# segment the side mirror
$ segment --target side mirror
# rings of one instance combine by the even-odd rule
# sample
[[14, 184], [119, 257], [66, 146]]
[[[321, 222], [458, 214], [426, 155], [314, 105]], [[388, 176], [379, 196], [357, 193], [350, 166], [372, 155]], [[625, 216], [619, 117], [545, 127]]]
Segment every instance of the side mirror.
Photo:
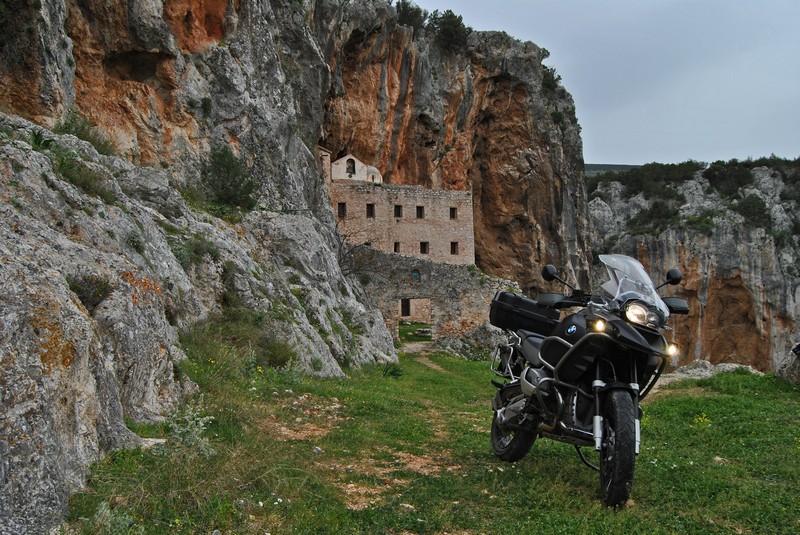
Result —
[[667, 271], [666, 280], [667, 284], [672, 285], [676, 285], [680, 283], [682, 279], [682, 275], [681, 271], [677, 268], [673, 268]]
[[548, 282], [555, 281], [553, 280], [558, 280], [557, 271], [556, 267], [551, 264], [547, 264], [542, 270], [541, 274], [544, 280]]

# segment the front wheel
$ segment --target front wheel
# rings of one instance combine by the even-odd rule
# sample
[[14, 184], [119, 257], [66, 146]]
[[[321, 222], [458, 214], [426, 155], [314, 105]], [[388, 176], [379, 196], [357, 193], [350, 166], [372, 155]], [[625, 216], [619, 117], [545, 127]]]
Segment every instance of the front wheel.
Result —
[[[514, 427], [499, 423], [495, 413], [491, 425], [491, 441], [493, 450], [496, 456], [502, 460], [509, 462], [514, 462], [523, 458], [530, 450], [537, 436], [536, 432], [530, 429]], [[500, 407], [506, 407], [514, 399], [521, 395], [520, 386], [514, 386], [505, 389], [497, 394]]]
[[610, 506], [617, 506], [625, 502], [629, 497], [633, 480], [635, 459], [635, 408], [631, 394], [624, 390], [612, 390], [606, 397], [604, 409], [603, 440], [600, 455], [600, 472], [601, 498], [604, 503]]

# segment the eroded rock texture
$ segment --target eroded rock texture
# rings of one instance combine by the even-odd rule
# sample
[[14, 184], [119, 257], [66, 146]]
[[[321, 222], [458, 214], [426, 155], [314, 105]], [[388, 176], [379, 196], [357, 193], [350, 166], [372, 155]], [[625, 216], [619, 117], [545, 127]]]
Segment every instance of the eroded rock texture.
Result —
[[[525, 287], [536, 286], [541, 262], [565, 263], [580, 278], [587, 278], [586, 211], [579, 132], [571, 98], [542, 64], [543, 50], [498, 33], [473, 34], [463, 54], [445, 55], [424, 39], [397, 25], [394, 11], [387, 1], [129, 0], [15, 0], [6, 2], [0, 35], [0, 102], [9, 115], [0, 115], [0, 280], [3, 284], [1, 325], [0, 532], [44, 532], [62, 517], [68, 494], [82, 486], [88, 464], [116, 447], [137, 444], [123, 421], [165, 418], [190, 388], [175, 371], [182, 357], [176, 332], [221, 311], [226, 291], [271, 318], [269, 333], [297, 350], [301, 367], [325, 375], [343, 375], [342, 366], [396, 359], [392, 338], [355, 277], [344, 275], [337, 259], [341, 246], [313, 150], [319, 142], [336, 152], [349, 150], [376, 167], [392, 182], [472, 191], [475, 200], [478, 265], [489, 273], [514, 278]], [[229, 147], [258, 183], [258, 206], [238, 223], [228, 223], [188, 207], [178, 191], [200, 185], [203, 164], [212, 148]], [[74, 108], [109, 135], [119, 157], [106, 157], [71, 136], [53, 136], [49, 130]], [[82, 302], [69, 280], [86, 274], [107, 281], [111, 291], [94, 307]], [[64, 164], [95, 179], [108, 193], [103, 198], [66, 178]], [[182, 256], [193, 241], [206, 240], [215, 250], [189, 263]]]
[[[696, 359], [708, 360], [712, 363], [732, 362], [750, 365], [762, 371], [781, 369], [797, 341], [797, 319], [800, 315], [800, 287], [798, 283], [800, 246], [795, 230], [800, 224], [797, 202], [782, 193], [788, 186], [778, 171], [761, 166], [752, 170], [752, 183], [740, 189], [735, 199], [723, 198], [709, 187], [709, 183], [699, 171], [693, 179], [677, 186], [683, 195], [676, 219], [667, 230], [646, 234], [632, 233], [627, 223], [654, 203], [655, 199], [646, 199], [641, 194], [626, 198], [619, 182], [601, 184], [589, 205], [593, 224], [593, 244], [596, 251], [618, 252], [638, 257], [655, 278], [663, 278], [667, 269], [678, 266], [684, 274], [684, 281], [674, 290], [664, 288], [664, 295], [676, 294], [688, 298], [691, 312], [687, 317], [673, 316], [674, 338], [682, 349], [681, 357], [672, 365], [681, 365]], [[755, 224], [735, 211], [736, 204], [751, 194], [763, 200], [768, 210], [760, 224]], [[698, 229], [697, 222], [704, 220], [709, 222]]]
[[533, 43], [521, 43], [502, 33], [482, 32], [471, 35], [467, 49], [460, 55], [446, 54], [423, 38], [412, 41], [412, 31], [387, 20], [367, 17], [352, 6], [339, 13], [338, 31], [330, 35], [321, 27], [317, 32], [327, 36], [324, 48], [334, 78], [327, 105], [322, 143], [336, 155], [352, 153], [380, 169], [387, 183], [420, 184], [435, 188], [472, 190], [475, 200], [476, 263], [486, 272], [519, 281], [525, 289], [540, 285], [539, 268], [545, 262], [567, 265], [583, 281], [587, 279], [588, 259], [585, 238], [588, 229], [581, 143], [572, 100], [563, 87], [544, 84], [544, 78], [553, 74], [540, 63], [547, 55]]

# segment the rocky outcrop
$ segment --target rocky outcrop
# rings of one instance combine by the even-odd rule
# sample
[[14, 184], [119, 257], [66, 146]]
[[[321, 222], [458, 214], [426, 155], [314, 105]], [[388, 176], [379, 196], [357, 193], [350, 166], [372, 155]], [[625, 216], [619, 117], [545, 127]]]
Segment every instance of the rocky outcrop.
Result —
[[355, 2], [327, 16], [330, 3], [317, 3], [327, 26], [316, 25], [334, 79], [327, 103], [322, 143], [337, 156], [351, 153], [379, 168], [387, 183], [418, 184], [435, 188], [471, 190], [474, 196], [476, 264], [488, 273], [518, 281], [526, 289], [540, 285], [539, 267], [548, 261], [568, 266], [583, 281], [588, 275], [587, 233], [588, 223], [583, 175], [582, 146], [571, 97], [556, 81], [554, 72], [541, 64], [547, 53], [534, 44], [520, 42], [500, 32], [473, 32], [463, 54], [447, 54], [431, 43], [430, 35], [414, 36], [410, 28], [396, 25], [393, 16], [383, 17], [380, 11]]
[[[358, 284], [344, 277], [336, 261], [332, 231], [307, 214], [259, 210], [246, 215], [240, 224], [230, 224], [188, 208], [170, 183], [166, 172], [132, 166], [126, 159], [99, 156], [90, 145], [69, 136], [59, 138], [31, 123], [0, 114], [0, 280], [4, 288], [0, 298], [0, 435], [0, 532], [40, 532], [59, 520], [70, 492], [81, 489], [88, 465], [115, 448], [138, 445], [140, 439], [126, 428], [124, 418], [145, 422], [166, 417], [194, 386], [178, 372], [183, 355], [178, 344], [178, 329], [224, 311], [222, 296], [232, 291], [245, 306], [264, 312], [269, 319], [264, 334], [293, 348], [302, 369], [323, 375], [343, 375], [342, 367], [396, 358], [391, 338], [377, 310], [369, 307]], [[68, 164], [96, 184], [70, 183], [63, 175]], [[186, 251], [199, 244], [201, 252], [187, 260]], [[30, 140], [41, 135], [35, 150]]]
[[[348, 148], [379, 168], [392, 182], [471, 190], [476, 200], [478, 261], [485, 271], [533, 285], [531, 274], [543, 260], [569, 264], [581, 277], [587, 273], [585, 230], [587, 224], [578, 127], [571, 98], [541, 62], [545, 52], [530, 43], [520, 43], [503, 34], [472, 34], [466, 53], [450, 57], [398, 25], [389, 2], [214, 0], [200, 3], [177, 0], [132, 0], [128, 2], [46, 0], [6, 3], [0, 35], [0, 101], [5, 109], [34, 122], [0, 114], [0, 277], [4, 290], [0, 300], [0, 381], [3, 410], [0, 420], [0, 532], [43, 532], [63, 514], [67, 495], [82, 485], [88, 464], [115, 448], [139, 443], [123, 421], [163, 419], [193, 386], [176, 371], [182, 358], [177, 331], [224, 310], [226, 295], [269, 316], [269, 334], [296, 348], [300, 367], [324, 375], [342, 375], [342, 366], [395, 359], [391, 336], [358, 281], [342, 272], [337, 259], [340, 247], [326, 192], [311, 149], [320, 141], [337, 152]], [[211, 148], [228, 147], [259, 185], [257, 207], [234, 224], [188, 207], [179, 192], [201, 185], [203, 164]], [[73, 136], [54, 136], [49, 130], [74, 108], [108, 134], [119, 157], [103, 156]]]
[[294, 2], [211, 1], [200, 4], [175, 0], [109, 4], [92, 0], [76, 3], [51, 0], [8, 15], [8, 24], [40, 37], [22, 62], [6, 62], [2, 98], [18, 113], [50, 126], [73, 105], [107, 132], [119, 151], [135, 163], [169, 167], [173, 185], [196, 185], [199, 164], [210, 146], [228, 144], [245, 157], [253, 174], [262, 178], [262, 193], [267, 207], [299, 209], [310, 205], [319, 218], [327, 211], [309, 149], [320, 141], [335, 153], [351, 152], [379, 168], [389, 182], [472, 191], [475, 197], [477, 265], [489, 273], [520, 281], [524, 289], [538, 285], [538, 266], [547, 261], [569, 266], [584, 281], [588, 272], [587, 226], [580, 137], [573, 102], [553, 71], [541, 64], [547, 53], [532, 43], [522, 43], [502, 33], [474, 32], [462, 54], [443, 53], [427, 36], [413, 36], [410, 28], [397, 25], [395, 12], [385, 0], [352, 3], [333, 0]]
[[[667, 291], [688, 298], [691, 312], [687, 317], [673, 316], [674, 340], [683, 350], [673, 367], [699, 359], [715, 363], [730, 362], [751, 365], [760, 370], [775, 370], [782, 367], [798, 336], [797, 319], [800, 315], [800, 287], [799, 280], [800, 244], [794, 229], [800, 228], [796, 201], [780, 194], [789, 186], [777, 171], [762, 166], [751, 170], [752, 180], [738, 191], [735, 198], [721, 196], [698, 171], [691, 180], [674, 186], [682, 195], [676, 203], [678, 215], [663, 229], [644, 234], [631, 232], [629, 223], [656, 201], [641, 194], [626, 198], [623, 185], [618, 182], [601, 183], [589, 205], [593, 226], [592, 240], [595, 251], [617, 252], [638, 257], [654, 277], [662, 278], [669, 267], [680, 267], [685, 279], [676, 289]], [[751, 195], [759, 197], [769, 209], [763, 224], [757, 225], [736, 211], [739, 202]]]

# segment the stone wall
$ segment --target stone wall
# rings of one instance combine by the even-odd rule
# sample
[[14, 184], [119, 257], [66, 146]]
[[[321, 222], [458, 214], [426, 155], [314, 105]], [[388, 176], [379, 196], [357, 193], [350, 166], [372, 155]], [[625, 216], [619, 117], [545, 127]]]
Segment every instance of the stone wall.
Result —
[[453, 264], [475, 264], [472, 198], [470, 192], [425, 189], [419, 186], [394, 186], [334, 181], [328, 186], [334, 212], [339, 220], [339, 230], [350, 245], [368, 244], [373, 248], [386, 252], [396, 252], [401, 255], [425, 258], [432, 261]]
[[487, 275], [474, 266], [452, 265], [437, 263], [417, 258], [405, 257], [365, 248], [357, 251], [357, 263], [362, 277], [369, 281], [364, 287], [369, 299], [375, 303], [381, 311], [388, 329], [397, 337], [399, 321], [410, 319], [401, 316], [400, 300], [406, 299], [423, 304], [427, 299], [430, 307], [430, 323], [434, 342], [440, 345], [450, 345], [454, 339], [471, 338], [481, 338], [469, 351], [476, 349], [485, 353], [497, 342], [494, 336], [473, 337], [474, 332], [501, 332], [488, 326], [489, 305], [497, 290], [519, 289], [514, 283]]

